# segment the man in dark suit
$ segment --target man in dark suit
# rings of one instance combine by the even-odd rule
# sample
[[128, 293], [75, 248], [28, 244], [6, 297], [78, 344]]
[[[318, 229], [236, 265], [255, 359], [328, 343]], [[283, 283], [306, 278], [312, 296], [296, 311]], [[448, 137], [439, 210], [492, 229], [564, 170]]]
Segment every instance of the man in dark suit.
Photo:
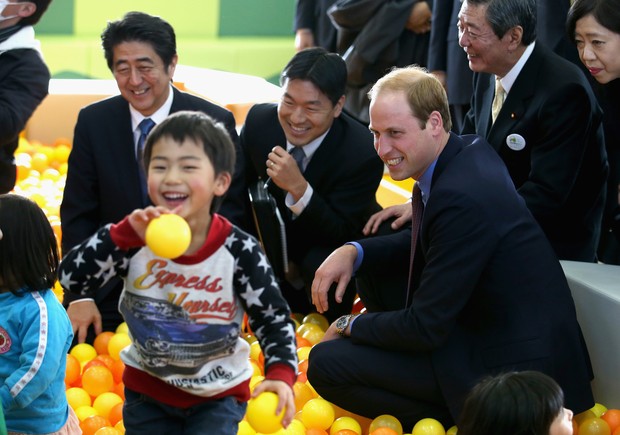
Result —
[[[140, 179], [140, 153], [138, 147], [141, 121], [148, 117], [158, 124], [171, 113], [182, 110], [202, 111], [225, 125], [240, 153], [234, 118], [230, 112], [203, 99], [177, 90], [171, 83], [177, 62], [175, 35], [171, 25], [160, 18], [137, 12], [130, 12], [120, 20], [109, 23], [101, 36], [107, 63], [115, 78], [121, 94], [85, 107], [80, 111], [74, 134], [73, 148], [69, 158], [66, 185], [60, 211], [63, 231], [62, 248], [65, 253], [91, 235], [99, 228], [107, 223], [117, 222], [135, 209], [147, 206], [148, 198], [145, 194], [145, 181]], [[114, 278], [106, 286], [105, 291], [98, 292], [95, 301], [89, 297], [77, 298], [69, 292], [65, 292], [65, 302], [79, 343], [86, 339], [88, 327], [92, 324], [89, 339], [103, 330], [114, 330], [122, 320], [117, 308], [122, 281]], [[233, 220], [244, 214], [226, 213], [230, 209], [240, 210], [245, 197], [243, 189], [241, 162], [236, 167], [236, 190], [229, 193], [230, 202], [222, 206], [221, 213]]]
[[[305, 287], [308, 293], [316, 269], [332, 250], [347, 240], [361, 236], [361, 228], [368, 217], [380, 208], [374, 197], [383, 173], [383, 165], [373, 149], [371, 136], [368, 129], [342, 111], [347, 73], [345, 63], [337, 54], [329, 53], [324, 48], [310, 48], [299, 52], [291, 59], [281, 74], [282, 98], [278, 104], [256, 104], [249, 112], [240, 136], [241, 146], [246, 159], [246, 179], [249, 184], [270, 177], [269, 190], [275, 199], [286, 226], [287, 243], [292, 266], [288, 281], [283, 283], [283, 291], [294, 311], [307, 312], [311, 307], [305, 291], [296, 292], [302, 298], [294, 298], [293, 287]], [[331, 319], [351, 310], [356, 290], [352, 285], [345, 294], [345, 301], [325, 314]], [[299, 167], [292, 155], [302, 150], [304, 154]]]
[[294, 19], [295, 41], [295, 50], [299, 51], [306, 48], [317, 47], [322, 47], [331, 52], [336, 52], [336, 29], [333, 25], [327, 12], [336, 0], [297, 0]]
[[314, 346], [309, 357], [308, 379], [321, 396], [344, 409], [372, 418], [384, 413], [396, 416], [407, 430], [423, 417], [433, 417], [450, 426], [458, 418], [466, 393], [484, 376], [510, 370], [539, 370], [553, 377], [564, 389], [567, 406], [579, 413], [593, 406], [590, 359], [583, 342], [568, 284], [553, 250], [513, 184], [498, 154], [479, 136], [458, 136], [452, 133], [447, 97], [438, 79], [418, 68], [411, 67], [393, 71], [378, 81], [371, 91], [370, 122], [377, 152], [395, 180], [417, 179], [413, 202], [422, 213], [419, 227], [347, 244], [335, 250], [319, 268], [312, 286], [313, 301], [320, 312], [330, 307], [325, 294], [331, 283], [338, 283], [337, 293], [342, 292], [354, 273], [361, 275], [389, 271], [402, 274], [403, 259], [410, 259], [408, 287], [383, 289], [377, 294], [359, 292], [369, 311], [365, 314], [344, 316], [330, 326], [322, 342]]
[[433, 8], [428, 57], [428, 68], [442, 83], [446, 89], [450, 105], [453, 127], [453, 131], [460, 133], [464, 118], [469, 109], [472, 92], [472, 72], [468, 66], [467, 57], [459, 45], [458, 40], [458, 31], [456, 25], [462, 0], [452, 0], [451, 2], [447, 1], [440, 6]]
[[[499, 154], [506, 165], [515, 185], [561, 259], [595, 262], [605, 196], [605, 186], [608, 169], [602, 126], [602, 114], [587, 80], [577, 67], [536, 42], [536, 0], [513, 2], [506, 0], [464, 0], [459, 16], [460, 42], [468, 56], [470, 68], [474, 71], [474, 92], [471, 109], [466, 118], [462, 133], [476, 133], [486, 138]], [[494, 121], [492, 117], [496, 83], [500, 83], [505, 91], [505, 100]]]
[[33, 1], [7, 2], [0, 6], [0, 194], [9, 192], [14, 188], [17, 177], [14, 154], [18, 146], [19, 135], [37, 107], [47, 95], [50, 78], [50, 72], [41, 55], [40, 44], [35, 38], [34, 25], [39, 21], [52, 0], [37, 0]]

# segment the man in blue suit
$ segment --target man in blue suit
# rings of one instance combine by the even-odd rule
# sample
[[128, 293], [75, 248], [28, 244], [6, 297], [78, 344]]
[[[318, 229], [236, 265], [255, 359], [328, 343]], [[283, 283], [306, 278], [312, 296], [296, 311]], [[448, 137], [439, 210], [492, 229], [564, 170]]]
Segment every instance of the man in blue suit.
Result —
[[[176, 40], [173, 28], [161, 18], [138, 12], [130, 12], [120, 20], [109, 23], [102, 35], [105, 56], [121, 94], [85, 107], [80, 111], [75, 128], [73, 146], [69, 159], [66, 185], [60, 211], [63, 231], [62, 248], [65, 253], [91, 235], [99, 228], [108, 223], [117, 222], [135, 209], [146, 207], [145, 181], [140, 179], [139, 125], [146, 117], [158, 124], [171, 113], [183, 110], [202, 111], [225, 125], [240, 155], [234, 117], [229, 111], [194, 95], [179, 91], [171, 83], [177, 63]], [[65, 301], [78, 342], [85, 341], [90, 325], [89, 341], [102, 330], [114, 330], [122, 320], [117, 307], [122, 285], [121, 279], [112, 278], [105, 286], [105, 291], [98, 292], [95, 300], [90, 297], [78, 297], [65, 291]], [[245, 193], [241, 176], [242, 158], [238, 157], [233, 183], [221, 210], [222, 214], [237, 223], [242, 221]]]
[[423, 210], [420, 227], [390, 235], [369, 238], [337, 248], [318, 269], [312, 287], [313, 301], [320, 313], [330, 306], [324, 292], [334, 282], [339, 295], [353, 276], [390, 272], [403, 274], [403, 259], [411, 259], [408, 286], [381, 289], [375, 294], [369, 288], [359, 293], [369, 313], [341, 317], [329, 327], [322, 342], [314, 346], [309, 357], [308, 379], [321, 396], [347, 410], [372, 418], [384, 413], [396, 416], [407, 430], [423, 417], [433, 417], [448, 425], [458, 420], [465, 396], [480, 379], [490, 374], [515, 370], [537, 370], [552, 376], [564, 389], [567, 406], [577, 413], [592, 407], [590, 360], [580, 331], [571, 294], [562, 269], [547, 239], [517, 192], [502, 160], [483, 138], [473, 135], [460, 137], [452, 133], [447, 97], [439, 80], [414, 66], [393, 71], [378, 81], [371, 91], [370, 124], [377, 152], [395, 180], [414, 178], [418, 183]]

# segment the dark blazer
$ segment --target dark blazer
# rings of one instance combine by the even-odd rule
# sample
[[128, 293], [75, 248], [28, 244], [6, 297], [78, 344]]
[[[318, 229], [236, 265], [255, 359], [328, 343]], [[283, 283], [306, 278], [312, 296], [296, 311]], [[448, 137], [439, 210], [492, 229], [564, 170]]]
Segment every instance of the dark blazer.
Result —
[[[586, 79], [576, 66], [537, 43], [533, 52], [517, 78], [507, 97], [495, 123], [491, 123], [491, 109], [494, 92], [495, 77], [490, 74], [475, 74], [472, 106], [466, 118], [463, 133], [476, 133], [486, 138], [501, 156], [517, 189], [550, 241], [560, 259], [591, 262], [595, 260], [605, 196], [605, 186], [608, 170], [602, 126], [602, 112]], [[524, 149], [513, 149], [507, 144], [512, 138], [525, 143]]]
[[447, 93], [450, 104], [457, 105], [469, 105], [472, 93], [472, 79], [473, 73], [470, 69], [465, 51], [460, 47], [457, 28], [458, 16], [462, 2], [461, 0], [452, 0], [451, 4], [448, 0], [439, 7], [434, 7], [433, 12], [428, 55], [428, 71], [446, 71], [447, 83]]
[[39, 52], [33, 49], [12, 49], [0, 53], [0, 193], [6, 193], [12, 190], [16, 182], [16, 166], [14, 160], [14, 153], [18, 146], [19, 133], [25, 128], [26, 124], [35, 110], [47, 95], [50, 77], [50, 73]]
[[[375, 196], [385, 167], [373, 148], [373, 138], [367, 128], [344, 113], [335, 119], [328, 133], [308, 164], [303, 175], [314, 190], [310, 203], [295, 220], [285, 204], [285, 192], [271, 182], [269, 190], [275, 198], [286, 225], [290, 259], [300, 265], [314, 250], [324, 252], [320, 257], [324, 258], [334, 249], [347, 241], [361, 237], [361, 230], [371, 214], [381, 209]], [[240, 136], [240, 143], [246, 159], [246, 181], [251, 184], [260, 178], [266, 181], [266, 162], [268, 154], [274, 146], [279, 145], [286, 149], [286, 138], [278, 120], [276, 104], [256, 104], [249, 112]]]
[[294, 21], [294, 30], [296, 31], [302, 28], [307, 28], [312, 30], [315, 44], [332, 52], [336, 52], [336, 31], [326, 11], [334, 4], [336, 0], [297, 0]]
[[[128, 102], [122, 96], [118, 95], [90, 105], [82, 109], [79, 113], [74, 133], [73, 147], [68, 162], [69, 166], [62, 204], [60, 210], [62, 225], [62, 248], [65, 253], [91, 235], [105, 224], [118, 222], [135, 209], [143, 207], [138, 167], [135, 155], [135, 145]], [[224, 124], [239, 149], [234, 117], [229, 111], [205, 100], [173, 88], [174, 94], [171, 113], [183, 110], [195, 110], [204, 112]], [[242, 169], [236, 169], [235, 189], [243, 189]], [[104, 297], [108, 292], [101, 291], [96, 294], [97, 299]], [[233, 191], [230, 196], [242, 200], [240, 194]], [[236, 168], [242, 168], [243, 160], [242, 156]], [[121, 280], [115, 280], [114, 284], [119, 284]]]
[[[356, 318], [351, 337], [354, 342], [399, 352], [429, 352], [436, 379], [454, 418], [458, 417], [465, 395], [482, 376], [507, 370], [539, 370], [555, 378], [564, 390], [567, 406], [577, 413], [592, 407], [593, 399], [590, 387], [591, 371], [588, 354], [583, 342], [570, 291], [559, 262], [548, 242], [518, 193], [499, 157], [486, 142], [477, 136], [458, 137], [452, 134], [436, 165], [419, 235], [415, 264], [416, 276], [411, 304], [408, 309], [368, 314]], [[411, 237], [410, 231], [402, 231], [389, 236], [360, 240], [365, 255], [359, 273], [387, 270], [401, 257], [409, 258]]]

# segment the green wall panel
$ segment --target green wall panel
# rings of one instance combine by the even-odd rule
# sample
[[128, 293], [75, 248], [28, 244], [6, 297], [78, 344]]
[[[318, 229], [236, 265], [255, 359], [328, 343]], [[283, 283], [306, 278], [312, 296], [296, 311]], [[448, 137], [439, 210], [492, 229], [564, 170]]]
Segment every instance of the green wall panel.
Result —
[[44, 15], [36, 26], [36, 33], [39, 34], [72, 35], [74, 30], [73, 26], [74, 20], [74, 0], [53, 0]]
[[221, 0], [220, 11], [220, 23], [219, 36], [288, 36], [292, 35], [294, 9], [295, 5], [295, 0]]
[[177, 36], [198, 37], [216, 37], [218, 33], [219, 7], [219, 0], [186, 0], [176, 1], [134, 0], [106, 0], [102, 1], [86, 0], [75, 0], [75, 33], [80, 36], [91, 35], [98, 38], [108, 21], [121, 18], [128, 11], [140, 11], [159, 16], [169, 22], [173, 27]]

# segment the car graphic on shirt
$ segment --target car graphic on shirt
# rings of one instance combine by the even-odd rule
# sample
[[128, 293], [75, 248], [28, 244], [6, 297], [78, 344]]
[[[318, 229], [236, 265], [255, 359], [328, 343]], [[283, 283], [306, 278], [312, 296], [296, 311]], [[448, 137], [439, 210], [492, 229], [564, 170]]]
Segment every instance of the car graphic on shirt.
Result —
[[127, 324], [132, 337], [132, 342], [141, 359], [145, 369], [155, 374], [163, 376], [173, 373], [189, 375], [196, 374], [205, 363], [234, 353], [239, 334], [239, 325], [235, 323], [229, 324], [210, 324], [196, 323], [183, 308], [163, 300], [140, 296], [125, 291], [120, 306], [120, 310]]

